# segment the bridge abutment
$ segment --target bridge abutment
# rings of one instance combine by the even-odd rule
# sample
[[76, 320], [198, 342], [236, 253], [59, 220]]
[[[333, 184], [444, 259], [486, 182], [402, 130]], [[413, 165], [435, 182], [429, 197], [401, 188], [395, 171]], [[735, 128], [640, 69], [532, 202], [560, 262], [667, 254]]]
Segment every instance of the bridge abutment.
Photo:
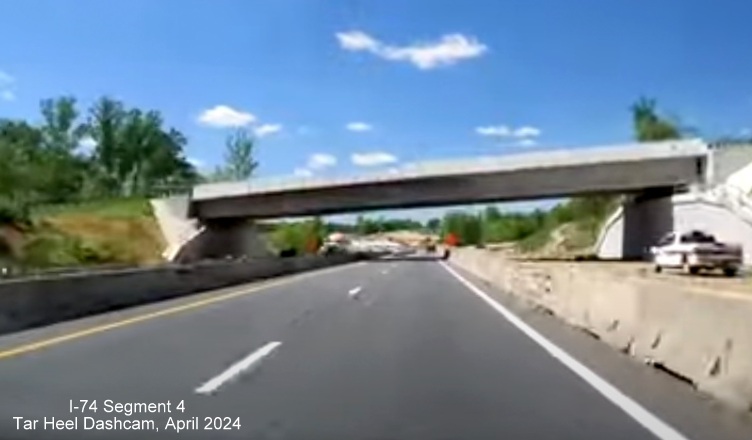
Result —
[[626, 260], [641, 260], [650, 258], [649, 250], [663, 235], [671, 231], [674, 225], [672, 196], [673, 188], [659, 188], [644, 191], [637, 194], [628, 195], [625, 199], [622, 206], [623, 214], [623, 222], [621, 254], [619, 258]]
[[274, 256], [271, 251], [260, 227], [250, 220], [241, 218], [225, 218], [203, 221], [204, 230], [182, 249], [176, 260], [181, 262], [198, 261], [206, 259], [245, 258], [260, 258]]

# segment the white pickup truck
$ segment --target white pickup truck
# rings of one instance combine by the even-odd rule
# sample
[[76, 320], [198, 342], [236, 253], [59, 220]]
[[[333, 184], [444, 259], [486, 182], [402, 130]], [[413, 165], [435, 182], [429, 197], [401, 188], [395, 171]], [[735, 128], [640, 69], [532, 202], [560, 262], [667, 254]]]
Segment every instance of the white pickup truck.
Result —
[[672, 232], [661, 238], [655, 246], [650, 249], [653, 256], [655, 271], [659, 272], [664, 268], [680, 268], [691, 274], [697, 274], [701, 270], [708, 270], [721, 269], [726, 276], [735, 276], [742, 264], [743, 257], [741, 245], [722, 243], [717, 241], [714, 236], [701, 231], [694, 230], [685, 232]]

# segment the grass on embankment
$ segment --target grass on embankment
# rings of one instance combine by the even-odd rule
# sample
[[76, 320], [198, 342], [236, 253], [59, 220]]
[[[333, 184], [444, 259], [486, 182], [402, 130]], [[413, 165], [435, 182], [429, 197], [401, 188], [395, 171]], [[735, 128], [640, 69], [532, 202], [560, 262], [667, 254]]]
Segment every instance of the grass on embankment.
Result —
[[533, 234], [518, 242], [516, 247], [518, 251], [524, 253], [539, 254], [552, 257], [561, 256], [569, 256], [577, 254], [586, 254], [593, 251], [593, 246], [596, 242], [600, 232], [601, 222], [596, 219], [587, 219], [582, 221], [578, 221], [555, 225], [547, 225]]
[[144, 265], [161, 261], [161, 252], [164, 248], [163, 239], [157, 223], [152, 214], [148, 199], [122, 199], [87, 203], [38, 207], [32, 210], [30, 221], [22, 225], [0, 225], [0, 259], [10, 260], [12, 265], [28, 269], [80, 266], [85, 265]]
[[584, 256], [594, 253], [593, 247], [596, 243], [602, 227], [607, 218], [618, 206], [618, 199], [613, 197], [593, 197], [576, 199], [561, 205], [548, 213], [546, 218], [541, 227], [530, 235], [516, 242], [516, 248], [518, 252], [548, 258]]

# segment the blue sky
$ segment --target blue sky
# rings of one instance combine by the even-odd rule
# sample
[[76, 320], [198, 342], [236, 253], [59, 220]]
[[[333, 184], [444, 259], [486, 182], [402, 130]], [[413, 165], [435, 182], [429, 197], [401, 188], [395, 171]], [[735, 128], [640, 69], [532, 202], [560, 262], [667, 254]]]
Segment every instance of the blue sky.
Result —
[[209, 168], [221, 161], [224, 137], [233, 126], [245, 125], [263, 135], [258, 144], [261, 175], [300, 174], [351, 174], [389, 168], [416, 161], [623, 142], [631, 138], [628, 106], [640, 95], [654, 96], [662, 107], [707, 137], [738, 133], [752, 126], [752, 59], [750, 55], [752, 2], [724, 0], [509, 0], [419, 0], [401, 1], [371, 0], [85, 0], [69, 1], [13, 0], [0, 3], [0, 117], [38, 118], [39, 99], [73, 93], [85, 106], [102, 94], [114, 95], [131, 105], [162, 110], [167, 122], [189, 135], [188, 155]]

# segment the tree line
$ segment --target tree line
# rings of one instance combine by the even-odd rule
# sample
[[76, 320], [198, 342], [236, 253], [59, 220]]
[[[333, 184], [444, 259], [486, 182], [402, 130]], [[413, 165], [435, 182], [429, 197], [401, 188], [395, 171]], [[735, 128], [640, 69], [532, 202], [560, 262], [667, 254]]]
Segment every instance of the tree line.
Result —
[[389, 232], [409, 230], [413, 231], [438, 232], [438, 225], [439, 219], [434, 219], [436, 229], [431, 230], [429, 226], [430, 220], [426, 225], [413, 219], [401, 218], [388, 218], [382, 217], [372, 218], [357, 216], [355, 223], [325, 222], [319, 217], [302, 221], [282, 223], [276, 226], [270, 237], [272, 245], [279, 250], [293, 250], [297, 253], [307, 253], [316, 252], [330, 234], [337, 232], [360, 235], [369, 235]]
[[[604, 220], [618, 205], [620, 197], [608, 194], [572, 198], [546, 211], [538, 209], [528, 213], [516, 212], [501, 212], [496, 206], [490, 206], [479, 212], [464, 210], [450, 210], [441, 218], [430, 218], [425, 224], [411, 219], [395, 219], [358, 217], [354, 225], [325, 223], [318, 219], [280, 226], [274, 235], [275, 243], [294, 248], [301, 252], [312, 247], [311, 242], [320, 241], [333, 230], [364, 235], [401, 230], [419, 230], [435, 234], [446, 239], [450, 234], [458, 239], [460, 245], [480, 245], [486, 243], [517, 242], [524, 249], [536, 249], [546, 244], [554, 230], [565, 224], [572, 224], [580, 238], [581, 244], [594, 242]], [[650, 142], [684, 138], [695, 134], [694, 130], [659, 112], [655, 99], [640, 98], [630, 108], [635, 139], [639, 142]], [[742, 140], [732, 139], [736, 143]]]
[[[228, 136], [225, 143], [225, 163], [203, 176], [184, 154], [188, 139], [183, 133], [167, 124], [159, 111], [136, 108], [110, 97], [102, 97], [82, 112], [75, 97], [65, 96], [40, 102], [40, 122], [35, 124], [22, 120], [0, 119], [0, 224], [28, 217], [29, 206], [128, 197], [152, 197], [177, 188], [185, 188], [206, 181], [248, 179], [257, 169], [254, 138], [248, 131], [240, 130]], [[279, 225], [272, 238], [283, 247], [292, 247], [304, 251], [333, 231], [353, 232], [364, 235], [401, 230], [420, 230], [444, 235], [453, 234], [464, 244], [472, 245], [487, 242], [541, 242], [559, 225], [573, 222], [591, 235], [596, 233], [603, 219], [616, 205], [619, 198], [609, 195], [574, 198], [548, 211], [537, 210], [529, 213], [505, 213], [492, 206], [481, 212], [449, 211], [442, 219], [432, 218], [424, 224], [414, 220], [358, 217], [354, 225], [325, 223], [320, 219]], [[641, 98], [630, 107], [635, 138], [641, 142], [676, 139], [691, 135], [693, 131], [659, 112], [655, 100]]]
[[186, 157], [185, 150], [188, 140], [181, 131], [168, 125], [159, 111], [130, 107], [118, 100], [106, 96], [99, 99], [84, 111], [80, 110], [76, 98], [69, 95], [57, 98], [43, 100], [40, 104], [41, 123], [34, 124], [24, 120], [0, 119], [0, 223], [24, 217], [29, 208], [34, 205], [68, 203], [113, 198], [155, 196], [177, 188], [184, 188], [208, 180], [225, 180], [248, 178], [258, 165], [253, 159], [253, 138], [243, 130], [228, 136], [226, 143], [226, 164], [207, 176], [202, 175]]
[[[618, 206], [619, 196], [605, 194], [572, 198], [548, 211], [537, 210], [527, 213], [503, 213], [494, 207], [488, 207], [484, 211], [476, 213], [461, 210], [449, 211], [440, 222], [442, 236], [455, 235], [463, 245], [479, 245], [492, 242], [516, 242], [529, 249], [541, 247], [549, 240], [552, 232], [558, 227], [565, 224], [572, 224], [582, 237], [583, 242], [594, 242], [604, 219]], [[639, 142], [650, 142], [677, 139], [693, 135], [695, 130], [683, 126], [677, 121], [661, 113], [654, 99], [640, 98], [630, 108], [635, 139]], [[734, 138], [734, 142], [741, 141]]]

